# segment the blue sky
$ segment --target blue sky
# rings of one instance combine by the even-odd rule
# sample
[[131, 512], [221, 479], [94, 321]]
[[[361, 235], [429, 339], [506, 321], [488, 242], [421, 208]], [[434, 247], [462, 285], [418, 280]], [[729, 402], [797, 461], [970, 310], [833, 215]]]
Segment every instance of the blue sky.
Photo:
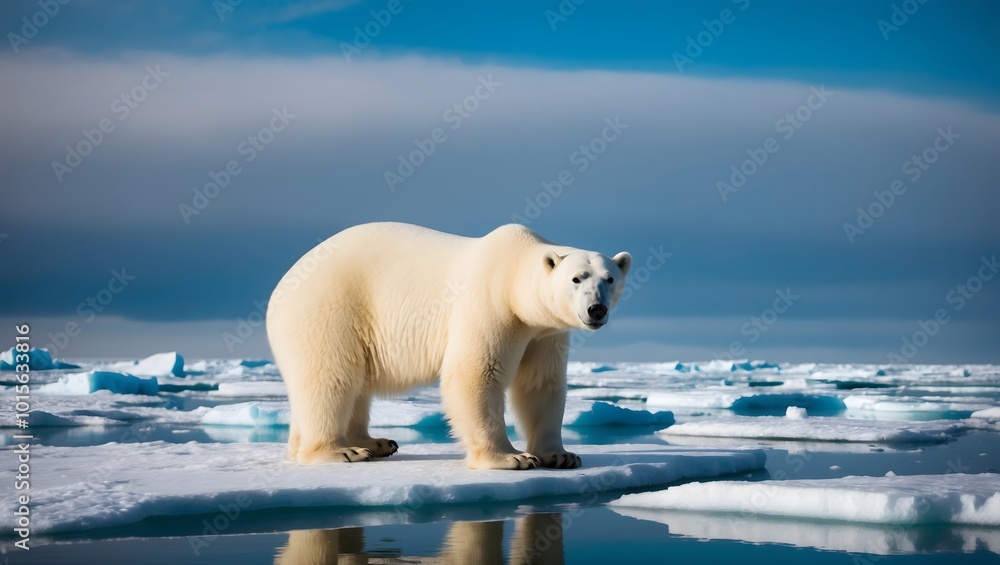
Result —
[[[257, 310], [286, 268], [320, 238], [365, 221], [396, 220], [474, 236], [519, 217], [548, 239], [607, 253], [626, 250], [653, 267], [603, 331], [588, 336], [574, 358], [613, 361], [749, 357], [781, 361], [886, 362], [892, 353], [920, 363], [1000, 362], [1000, 281], [987, 276], [1000, 243], [996, 220], [1000, 138], [998, 40], [990, 27], [1000, 13], [996, 2], [855, 2], [819, 3], [744, 1], [641, 3], [506, 3], [313, 1], [269, 3], [157, 2], [70, 1], [51, 16], [36, 16], [47, 3], [3, 3], [0, 20], [8, 42], [0, 58], [4, 153], [0, 157], [4, 204], [0, 210], [1, 322], [32, 321], [38, 342], [67, 357], [127, 357], [174, 349], [195, 357], [268, 357]], [[402, 183], [386, 182], [405, 160], [439, 129], [445, 136]], [[214, 198], [195, 196], [233, 163], [236, 172]], [[101, 139], [76, 165], [65, 146], [86, 148]], [[857, 208], [880, 212], [867, 226]], [[940, 312], [948, 319], [935, 330], [927, 321]], [[33, 35], [22, 18], [44, 22]], [[572, 181], [553, 188], [564, 170]], [[356, 41], [366, 26], [376, 36]]]

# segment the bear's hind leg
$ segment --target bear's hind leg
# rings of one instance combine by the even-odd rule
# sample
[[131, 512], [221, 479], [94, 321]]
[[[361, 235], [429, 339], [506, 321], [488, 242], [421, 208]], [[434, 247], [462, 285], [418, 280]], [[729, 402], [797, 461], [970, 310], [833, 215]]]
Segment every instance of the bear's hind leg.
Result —
[[353, 445], [347, 441], [347, 431], [360, 395], [358, 391], [342, 386], [350, 380], [320, 380], [322, 385], [307, 391], [305, 397], [292, 404], [293, 420], [297, 422], [299, 442], [295, 459], [300, 463], [347, 462], [370, 461], [374, 456], [373, 452], [365, 447]]
[[390, 456], [398, 451], [398, 445], [396, 441], [385, 438], [372, 438], [369, 433], [369, 427], [371, 395], [362, 393], [355, 402], [353, 414], [347, 432], [347, 442], [353, 446], [358, 446], [369, 449], [375, 457], [386, 457]]
[[287, 449], [289, 458], [296, 459], [300, 443], [300, 434], [294, 418], [292, 417], [289, 424], [289, 437]]

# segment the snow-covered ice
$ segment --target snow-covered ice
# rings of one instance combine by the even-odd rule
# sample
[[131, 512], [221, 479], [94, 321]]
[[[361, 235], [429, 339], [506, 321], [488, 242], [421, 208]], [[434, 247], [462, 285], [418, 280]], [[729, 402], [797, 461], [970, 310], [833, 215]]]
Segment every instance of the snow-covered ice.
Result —
[[[35, 348], [31, 347], [28, 352], [28, 366], [32, 371], [62, 369], [74, 369], [79, 368], [77, 365], [66, 363], [53, 359], [50, 352], [45, 348]], [[19, 354], [13, 346], [11, 348], [0, 353], [0, 371], [14, 371], [16, 367], [15, 356]]]
[[155, 354], [143, 359], [132, 362], [117, 363], [116, 365], [120, 370], [134, 375], [151, 376], [163, 376], [170, 375], [181, 377], [185, 376], [184, 367], [184, 360], [182, 356], [175, 352]]
[[655, 492], [627, 495], [609, 504], [619, 507], [725, 513], [739, 513], [850, 522], [897, 524], [959, 524], [989, 526], [1000, 526], [1000, 473], [869, 477], [860, 476], [826, 479], [743, 482], [726, 481], [684, 484]]
[[651, 406], [670, 408], [702, 408], [729, 409], [738, 413], [742, 412], [751, 413], [766, 411], [776, 411], [783, 414], [790, 406], [804, 408], [813, 414], [832, 414], [842, 411], [845, 407], [842, 400], [831, 395], [796, 392], [769, 393], [759, 392], [760, 388], [755, 389], [735, 390], [716, 389], [692, 391], [652, 391], [647, 398], [646, 403]]
[[977, 411], [987, 409], [993, 406], [994, 401], [986, 398], [964, 397], [947, 397], [935, 396], [913, 397], [881, 395], [852, 395], [844, 398], [843, 402], [848, 409], [858, 411], [867, 411], [889, 413], [897, 413], [901, 412], [914, 413], [921, 412], [942, 415], [953, 413], [963, 414], [968, 416]]
[[[125, 525], [148, 517], [216, 513], [234, 504], [243, 511], [277, 508], [327, 507], [387, 507], [404, 515], [407, 509], [432, 504], [464, 504], [485, 501], [509, 501], [556, 495], [591, 496], [595, 493], [656, 486], [687, 480], [711, 478], [761, 469], [766, 461], [763, 451], [697, 450], [654, 445], [572, 446], [583, 457], [584, 467], [575, 470], [473, 471], [466, 469], [459, 446], [452, 444], [403, 445], [399, 454], [388, 459], [358, 464], [298, 465], [286, 460], [284, 444], [221, 444], [148, 442], [139, 444], [110, 444], [86, 447], [33, 447], [32, 452], [32, 530], [35, 535]], [[14, 514], [9, 512], [0, 517], [0, 527], [9, 532], [14, 526]], [[13, 484], [15, 471], [4, 467], [0, 472], [2, 484]], [[15, 491], [7, 490], [2, 497], [6, 508], [15, 508]], [[4, 455], [14, 457], [10, 447]]]
[[912, 443], [934, 443], [945, 442], [964, 429], [963, 425], [950, 421], [922, 422], [904, 422], [839, 418], [821, 418], [793, 419], [778, 417], [737, 417], [692, 421], [674, 425], [656, 433], [668, 438], [675, 436], [717, 437], [751, 439], [793, 440], [847, 442]]
[[246, 381], [244, 382], [227, 382], [219, 383], [218, 389], [211, 392], [211, 396], [228, 397], [284, 397], [288, 394], [283, 381]]
[[993, 407], [975, 411], [971, 415], [972, 418], [995, 419], [1000, 419], [1000, 407]]
[[86, 373], [75, 373], [62, 376], [57, 382], [37, 386], [34, 391], [39, 394], [56, 395], [84, 395], [104, 390], [119, 394], [158, 395], [158, 383], [156, 378], [140, 378], [133, 375], [106, 371], [91, 371]]
[[[785, 518], [763, 518], [758, 516], [705, 514], [680, 511], [614, 506], [613, 511], [624, 516], [665, 524], [670, 534], [704, 540], [733, 540], [756, 544], [776, 544], [873, 555], [907, 554], [940, 551], [973, 551], [984, 547], [992, 553], [1000, 553], [1000, 529], [990, 527], [954, 526], [942, 531], [939, 525], [934, 533], [908, 526], [889, 526], [882, 524], [854, 524], [792, 520]], [[875, 560], [869, 559], [855, 562], [867, 563]]]

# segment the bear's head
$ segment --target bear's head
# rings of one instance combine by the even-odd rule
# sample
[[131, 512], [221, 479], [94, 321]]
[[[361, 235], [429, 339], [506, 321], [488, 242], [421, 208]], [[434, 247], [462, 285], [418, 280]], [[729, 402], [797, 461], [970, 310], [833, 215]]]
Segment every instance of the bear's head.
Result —
[[607, 324], [611, 309], [615, 306], [625, 287], [625, 278], [633, 261], [629, 253], [622, 252], [610, 258], [596, 252], [574, 251], [562, 256], [557, 251], [549, 251], [544, 256], [544, 268], [547, 269], [553, 301], [549, 306], [567, 327], [596, 330]]

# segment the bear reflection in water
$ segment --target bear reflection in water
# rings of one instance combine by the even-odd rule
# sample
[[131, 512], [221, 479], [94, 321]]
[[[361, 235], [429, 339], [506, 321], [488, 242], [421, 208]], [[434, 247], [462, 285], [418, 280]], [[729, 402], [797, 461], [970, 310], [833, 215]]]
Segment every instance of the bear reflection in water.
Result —
[[[455, 522], [451, 525], [438, 556], [424, 557], [403, 556], [382, 550], [375, 552], [365, 552], [364, 529], [360, 527], [325, 530], [303, 530], [290, 532], [287, 544], [279, 550], [275, 560], [276, 565], [312, 565], [346, 563], [354, 564], [383, 563], [428, 563], [455, 564], [474, 563], [487, 565], [504, 563], [503, 538], [504, 521], [486, 521], [482, 522]], [[563, 540], [562, 515], [558, 513], [540, 513], [523, 516], [515, 520], [515, 531], [510, 546], [508, 563], [563, 564]]]

